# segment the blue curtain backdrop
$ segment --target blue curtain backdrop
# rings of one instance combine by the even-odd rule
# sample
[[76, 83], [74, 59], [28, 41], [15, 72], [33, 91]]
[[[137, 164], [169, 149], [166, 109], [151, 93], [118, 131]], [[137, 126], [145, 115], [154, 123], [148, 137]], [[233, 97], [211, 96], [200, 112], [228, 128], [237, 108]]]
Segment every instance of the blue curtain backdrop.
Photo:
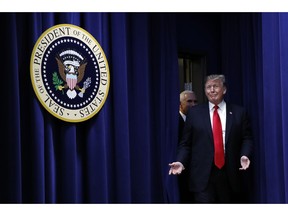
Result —
[[261, 152], [260, 158], [261, 164], [259, 164], [260, 177], [262, 176], [266, 176], [265, 181], [261, 182], [261, 188], [263, 188], [260, 195], [262, 202], [283, 202], [288, 203], [288, 138], [287, 134], [288, 128], [288, 117], [287, 113], [288, 105], [288, 48], [288, 13], [282, 13], [278, 14], [270, 13], [264, 13], [262, 16], [263, 36], [262, 34], [263, 46], [263, 54], [262, 58], [263, 62], [263, 74], [262, 78], [263, 86], [263, 98], [260, 105], [263, 109], [262, 113], [263, 117], [262, 124], [263, 124]]
[[[1, 96], [0, 187], [0, 203], [178, 203], [177, 178], [168, 175], [168, 163], [174, 160], [176, 154], [179, 89], [176, 30], [175, 13], [0, 13], [1, 31], [0, 37], [1, 53]], [[288, 117], [286, 113], [288, 106], [288, 70], [288, 13], [218, 13], [221, 18], [221, 51], [220, 56], [221, 72], [227, 76], [228, 84], [227, 101], [245, 106], [249, 113], [253, 130], [255, 145], [251, 169], [243, 175], [243, 180], [246, 185], [245, 194], [248, 202], [257, 203], [288, 203], [288, 138], [286, 134], [288, 130]], [[110, 88], [108, 98], [99, 113], [89, 120], [79, 123], [69, 123], [58, 120], [46, 111], [38, 101], [32, 87], [30, 79], [30, 58], [35, 42], [44, 31], [52, 26], [61, 23], [77, 24], [92, 34], [101, 45], [108, 59], [110, 71]], [[208, 74], [216, 71], [209, 70]]]
[[[178, 94], [179, 90], [177, 58], [177, 49], [174, 36], [174, 16], [169, 14], [123, 13], [1, 13], [1, 44], [4, 79], [2, 83], [1, 99], [2, 127], [1, 135], [0, 164], [1, 171], [0, 186], [0, 203], [164, 203], [177, 201], [177, 190], [169, 185], [175, 185], [175, 178], [168, 177], [168, 164], [174, 157], [177, 139], [177, 126]], [[101, 45], [109, 62], [110, 72], [110, 88], [108, 97], [100, 112], [90, 120], [80, 123], [69, 123], [58, 120], [47, 112], [38, 101], [34, 93], [30, 79], [30, 58], [35, 42], [44, 31], [52, 26], [61, 23], [77, 24], [92, 34]]]

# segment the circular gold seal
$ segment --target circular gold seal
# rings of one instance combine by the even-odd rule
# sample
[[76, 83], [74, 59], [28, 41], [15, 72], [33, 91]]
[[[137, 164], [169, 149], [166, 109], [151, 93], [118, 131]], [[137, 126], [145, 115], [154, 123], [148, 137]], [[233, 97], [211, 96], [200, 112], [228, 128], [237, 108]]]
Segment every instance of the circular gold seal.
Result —
[[54, 116], [64, 121], [71, 122], [81, 122], [89, 119], [99, 112], [107, 99], [110, 83], [110, 75], [108, 63], [104, 52], [97, 40], [87, 31], [77, 26], [70, 24], [62, 24], [53, 26], [45, 31], [39, 38], [34, 46], [30, 62], [30, 75], [34, 91], [38, 99], [48, 112]]

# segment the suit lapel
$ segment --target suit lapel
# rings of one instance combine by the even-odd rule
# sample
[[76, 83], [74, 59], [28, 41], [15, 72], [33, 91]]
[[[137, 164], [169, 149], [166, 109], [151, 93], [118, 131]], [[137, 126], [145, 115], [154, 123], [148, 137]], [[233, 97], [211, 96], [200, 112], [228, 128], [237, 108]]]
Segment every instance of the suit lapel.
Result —
[[207, 106], [205, 106], [204, 111], [204, 116], [203, 114], [204, 118], [203, 121], [205, 125], [205, 127], [208, 129], [206, 130], [210, 132], [208, 133], [210, 138], [211, 138], [212, 144], [213, 142], [213, 135], [210, 116], [209, 104], [207, 102]]
[[231, 130], [232, 122], [233, 113], [230, 105], [228, 104], [226, 104], [226, 122], [225, 137], [225, 145], [227, 144], [228, 138]]

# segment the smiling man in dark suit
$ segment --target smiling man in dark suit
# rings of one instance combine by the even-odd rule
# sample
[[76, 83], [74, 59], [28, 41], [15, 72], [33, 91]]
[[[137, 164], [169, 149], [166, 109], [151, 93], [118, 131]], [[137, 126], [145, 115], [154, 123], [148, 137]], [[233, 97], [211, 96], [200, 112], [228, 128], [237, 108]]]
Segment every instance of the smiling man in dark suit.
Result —
[[[206, 78], [205, 87], [205, 93], [209, 103], [194, 106], [189, 109], [183, 134], [178, 150], [177, 161], [169, 164], [170, 167], [169, 174], [179, 175], [187, 166], [189, 170], [189, 188], [193, 194], [195, 203], [235, 203], [239, 202], [238, 197], [241, 191], [241, 172], [249, 168], [253, 145], [252, 136], [247, 114], [244, 108], [224, 102], [224, 95], [226, 94], [225, 75], [215, 75], [210, 75]], [[220, 123], [219, 136], [217, 136], [215, 130]], [[217, 114], [221, 119], [216, 123], [214, 118]], [[221, 151], [223, 157], [218, 160], [218, 154], [221, 158]], [[222, 143], [217, 146], [215, 143]], [[220, 145], [221, 150], [218, 149]], [[218, 137], [217, 141], [214, 140]]]

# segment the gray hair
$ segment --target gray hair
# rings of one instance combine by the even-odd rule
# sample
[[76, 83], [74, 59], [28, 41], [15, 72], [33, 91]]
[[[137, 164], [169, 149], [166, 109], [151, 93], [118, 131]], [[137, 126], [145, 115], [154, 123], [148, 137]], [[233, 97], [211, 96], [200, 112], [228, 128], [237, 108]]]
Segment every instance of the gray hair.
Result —
[[193, 91], [189, 90], [185, 90], [181, 92], [180, 95], [180, 102], [184, 101], [185, 99], [185, 95], [188, 94], [195, 94]]
[[208, 75], [206, 78], [206, 79], [205, 83], [210, 80], [220, 80], [222, 82], [223, 86], [226, 86], [225, 76], [222, 74], [211, 74], [213, 75]]

